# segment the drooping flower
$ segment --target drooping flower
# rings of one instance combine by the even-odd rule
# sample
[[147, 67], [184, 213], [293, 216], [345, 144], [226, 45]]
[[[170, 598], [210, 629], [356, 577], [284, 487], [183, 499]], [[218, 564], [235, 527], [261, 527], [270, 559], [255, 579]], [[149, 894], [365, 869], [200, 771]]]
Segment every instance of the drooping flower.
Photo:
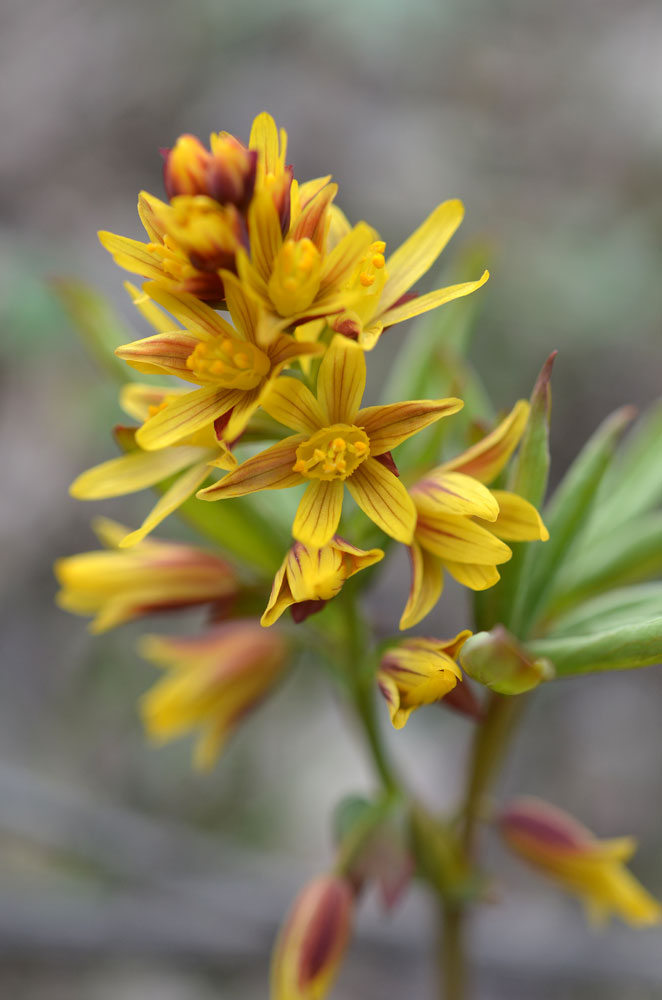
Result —
[[384, 553], [381, 549], [362, 550], [336, 535], [322, 548], [314, 548], [297, 541], [289, 550], [274, 580], [269, 601], [261, 620], [262, 625], [267, 626], [275, 623], [288, 607], [295, 621], [299, 622], [309, 615], [322, 609], [326, 603], [339, 593], [346, 580], [361, 570], [375, 564], [383, 558]]
[[322, 875], [309, 883], [295, 900], [277, 939], [272, 958], [270, 999], [275, 1000], [324, 1000], [338, 973], [350, 937], [354, 906], [354, 894], [349, 881], [338, 875]]
[[247, 714], [263, 700], [281, 675], [288, 658], [288, 644], [276, 630], [264, 630], [255, 619], [236, 619], [211, 628], [201, 635], [192, 637], [144, 636], [139, 647], [140, 654], [158, 666], [166, 668], [166, 675], [144, 695], [141, 704], [141, 713], [149, 738], [161, 744], [195, 729], [201, 730], [194, 753], [194, 766], [204, 770], [212, 766], [230, 735]]
[[486, 487], [503, 469], [518, 445], [528, 419], [529, 403], [520, 399], [506, 418], [489, 434], [455, 458], [427, 473], [409, 490], [417, 512], [415, 535], [410, 549], [412, 580], [409, 598], [400, 622], [400, 629], [409, 628], [425, 617], [437, 602], [442, 592], [444, 568], [460, 583], [474, 590], [482, 590], [494, 585], [501, 578], [496, 566], [510, 560], [512, 553], [506, 541], [547, 540], [548, 533], [537, 510], [519, 495], [503, 490], [491, 490]]
[[59, 606], [71, 613], [94, 616], [89, 629], [94, 633], [99, 633], [144, 615], [198, 605], [225, 602], [233, 598], [238, 592], [239, 583], [232, 567], [219, 557], [200, 548], [159, 539], [141, 541], [129, 553], [118, 548], [128, 529], [103, 517], [93, 521], [93, 528], [106, 550], [87, 552], [60, 559], [55, 564], [54, 571], [61, 588], [56, 597]]
[[[266, 344], [261, 340], [261, 314], [255, 302], [248, 296], [234, 275], [228, 275], [226, 282], [227, 303], [234, 327], [204, 303], [189, 295], [174, 295], [156, 285], [146, 285], [149, 294], [181, 322], [185, 328], [172, 330], [174, 324], [163, 312], [164, 327], [159, 333], [117, 348], [116, 354], [139, 371], [173, 375], [200, 386], [197, 390], [179, 395], [151, 417], [137, 433], [137, 443], [146, 450], [163, 449], [223, 419], [222, 438], [230, 443], [242, 433], [251, 416], [259, 406], [266, 389], [288, 363], [301, 356], [320, 353], [324, 347], [311, 343], [300, 343], [291, 336], [281, 333], [271, 337]], [[152, 310], [158, 309], [153, 302], [147, 300]]]
[[346, 306], [342, 313], [329, 318], [333, 329], [355, 339], [363, 349], [370, 350], [377, 342], [384, 328], [406, 320], [473, 292], [482, 286], [490, 277], [487, 271], [476, 281], [466, 282], [439, 289], [420, 296], [410, 293], [410, 289], [433, 265], [461, 223], [464, 213], [462, 202], [456, 199], [441, 203], [412, 235], [387, 259], [384, 255], [386, 244], [379, 240], [372, 241], [358, 262], [345, 288]]
[[[175, 477], [137, 530], [128, 533], [120, 543], [120, 547], [127, 547], [140, 541], [160, 523], [191, 497], [210, 475], [210, 466], [228, 469], [236, 465], [236, 460], [216, 431], [212, 422], [193, 433], [157, 451], [147, 451], [141, 448], [137, 440], [139, 429], [131, 427], [118, 427], [115, 431], [117, 439], [126, 453], [87, 470], [78, 476], [70, 486], [70, 494], [78, 500], [99, 500], [128, 494], [155, 486], [171, 477]], [[134, 419], [145, 421], [182, 399], [182, 390], [131, 383], [123, 387], [120, 396], [121, 407]]]
[[261, 404], [272, 417], [297, 432], [246, 461], [218, 482], [197, 494], [207, 500], [224, 499], [266, 489], [278, 489], [307, 484], [294, 521], [293, 534], [296, 540], [318, 549], [326, 545], [335, 534], [340, 520], [345, 484], [359, 507], [388, 535], [410, 544], [416, 521], [416, 509], [404, 486], [387, 465], [391, 449], [435, 421], [458, 411], [464, 405], [457, 399], [426, 400], [360, 408], [367, 374], [364, 353], [347, 338], [336, 335], [319, 365], [316, 397], [299, 380], [289, 377], [278, 378]]
[[499, 827], [506, 842], [513, 851], [568, 891], [578, 896], [584, 905], [589, 921], [601, 926], [613, 915], [634, 926], [644, 926], [662, 923], [662, 906], [644, 888], [625, 866], [636, 849], [636, 842], [632, 836], [600, 841], [589, 830], [568, 814], [539, 799], [526, 797], [515, 801], [506, 808], [499, 818]]
[[454, 689], [458, 681], [462, 681], [462, 673], [455, 661], [463, 644], [471, 635], [470, 630], [464, 630], [452, 639], [414, 638], [405, 640], [387, 649], [382, 658], [377, 676], [378, 686], [388, 705], [391, 722], [396, 729], [403, 728], [412, 712], [421, 706], [437, 702]]

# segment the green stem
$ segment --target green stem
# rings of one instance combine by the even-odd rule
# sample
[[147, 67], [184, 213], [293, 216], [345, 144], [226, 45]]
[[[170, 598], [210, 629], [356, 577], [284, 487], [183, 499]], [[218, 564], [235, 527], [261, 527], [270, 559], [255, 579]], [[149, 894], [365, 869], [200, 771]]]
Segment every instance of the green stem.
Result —
[[465, 1000], [467, 993], [467, 968], [464, 939], [464, 924], [465, 916], [462, 906], [446, 902], [441, 905], [440, 911], [439, 978], [442, 1000]]

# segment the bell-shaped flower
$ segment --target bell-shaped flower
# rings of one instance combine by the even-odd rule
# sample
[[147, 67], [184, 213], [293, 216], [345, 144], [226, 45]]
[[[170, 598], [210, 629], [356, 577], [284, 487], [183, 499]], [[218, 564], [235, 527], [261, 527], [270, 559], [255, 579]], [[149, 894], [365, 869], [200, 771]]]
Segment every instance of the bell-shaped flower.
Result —
[[386, 244], [377, 238], [368, 246], [353, 270], [344, 290], [346, 307], [340, 314], [329, 318], [332, 328], [356, 340], [365, 351], [373, 348], [385, 328], [419, 315], [460, 297], [468, 295], [480, 288], [490, 277], [486, 270], [478, 280], [453, 285], [421, 295], [410, 292], [411, 288], [433, 265], [461, 223], [465, 209], [461, 201], [455, 199], [442, 202], [406, 241], [387, 259], [384, 254]]
[[264, 630], [255, 619], [237, 619], [212, 627], [201, 635], [190, 637], [144, 636], [139, 647], [141, 654], [157, 666], [165, 668], [165, 676], [142, 697], [141, 713], [148, 736], [155, 742], [163, 743], [194, 730], [201, 730], [194, 753], [194, 765], [205, 770], [213, 765], [228, 738], [238, 725], [267, 695], [281, 675], [286, 664], [289, 650], [286, 641], [276, 630]]
[[422, 706], [440, 701], [462, 681], [462, 672], [455, 661], [462, 646], [472, 633], [468, 630], [464, 630], [450, 640], [417, 637], [405, 640], [387, 649], [382, 658], [377, 676], [378, 686], [388, 705], [391, 722], [396, 729], [403, 728], [412, 712]]
[[547, 540], [548, 533], [537, 510], [525, 499], [509, 491], [488, 489], [485, 484], [492, 482], [505, 467], [518, 445], [527, 422], [530, 407], [526, 400], [517, 402], [509, 415], [489, 434], [455, 458], [426, 473], [410, 490], [417, 514], [414, 540], [410, 547], [412, 578], [409, 598], [400, 622], [400, 629], [410, 628], [424, 618], [437, 602], [442, 592], [444, 568], [460, 583], [474, 590], [482, 590], [494, 585], [500, 578], [497, 566], [509, 560], [513, 554], [506, 541]]
[[505, 841], [515, 853], [554, 881], [561, 887], [579, 897], [591, 922], [601, 926], [613, 915], [636, 927], [662, 923], [662, 905], [654, 899], [624, 865], [636, 850], [636, 841], [630, 836], [600, 841], [589, 830], [568, 814], [539, 799], [527, 797], [514, 801], [499, 816], [499, 827]]
[[352, 887], [348, 880], [338, 875], [328, 874], [316, 878], [307, 885], [295, 900], [278, 937], [272, 957], [270, 1000], [324, 1000], [335, 981], [349, 941], [354, 911], [354, 896]]
[[54, 571], [61, 588], [56, 597], [58, 605], [69, 612], [93, 617], [89, 631], [100, 633], [128, 621], [153, 613], [206, 604], [222, 604], [231, 600], [239, 591], [239, 582], [232, 567], [214, 554], [193, 546], [162, 540], [152, 539], [139, 542], [129, 552], [118, 548], [126, 533], [126, 527], [104, 518], [97, 518], [92, 525], [105, 550], [87, 552], [60, 559], [55, 564]]
[[288, 376], [278, 379], [260, 403], [265, 411], [295, 433], [246, 461], [219, 482], [196, 494], [203, 499], [214, 500], [244, 495], [258, 491], [307, 484], [295, 518], [292, 532], [296, 540], [318, 549], [328, 544], [336, 532], [340, 520], [345, 485], [362, 511], [389, 536], [411, 545], [416, 521], [416, 508], [402, 483], [387, 466], [391, 449], [438, 419], [459, 411], [463, 404], [457, 399], [423, 400], [360, 408], [366, 380], [365, 354], [347, 338], [336, 335], [324, 356], [319, 367], [316, 398], [301, 381]]
[[293, 619], [297, 622], [322, 609], [326, 603], [339, 593], [347, 579], [363, 569], [375, 564], [383, 558], [384, 553], [381, 549], [362, 550], [336, 535], [324, 547], [316, 548], [297, 542], [289, 549], [274, 579], [269, 601], [261, 620], [262, 626], [272, 625], [289, 607]]

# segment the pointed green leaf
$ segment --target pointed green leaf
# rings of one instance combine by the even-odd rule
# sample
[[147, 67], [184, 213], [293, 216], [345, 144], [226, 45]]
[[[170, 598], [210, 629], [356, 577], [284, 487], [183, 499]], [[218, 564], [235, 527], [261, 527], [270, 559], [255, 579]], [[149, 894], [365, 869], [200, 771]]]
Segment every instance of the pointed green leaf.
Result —
[[662, 582], [653, 582], [612, 590], [579, 604], [552, 623], [549, 632], [555, 638], [563, 636], [580, 635], [636, 623], [648, 619], [654, 618], [662, 609]]
[[558, 638], [539, 639], [528, 643], [527, 648], [536, 655], [547, 658], [553, 663], [558, 675], [571, 675], [612, 670], [632, 669], [656, 664], [662, 661], [662, 615], [651, 619], [588, 635]]

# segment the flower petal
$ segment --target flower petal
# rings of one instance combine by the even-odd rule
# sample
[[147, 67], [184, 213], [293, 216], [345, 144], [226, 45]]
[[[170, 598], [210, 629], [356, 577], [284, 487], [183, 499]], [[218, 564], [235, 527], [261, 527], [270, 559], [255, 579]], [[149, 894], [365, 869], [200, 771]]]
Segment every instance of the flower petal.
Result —
[[162, 279], [164, 275], [157, 256], [151, 252], [148, 245], [132, 239], [104, 231], [99, 231], [98, 237], [102, 245], [112, 256], [117, 265], [131, 272], [153, 279]]
[[296, 460], [296, 448], [305, 439], [303, 435], [293, 435], [275, 444], [242, 463], [238, 468], [213, 485], [198, 493], [199, 499], [214, 500], [245, 495], [265, 489], [279, 489], [301, 484], [304, 480], [300, 473], [293, 472], [293, 466]]
[[182, 331], [168, 334], [158, 334], [120, 346], [115, 350], [115, 354], [135, 369], [142, 372], [173, 375], [187, 381], [196, 381], [185, 363], [199, 342], [199, 338]]
[[268, 112], [262, 112], [254, 119], [251, 129], [249, 140], [249, 149], [257, 152], [266, 173], [277, 173], [284, 165], [286, 150], [286, 132], [281, 129], [279, 142], [279, 133], [273, 117]]
[[160, 333], [171, 333], [178, 329], [177, 325], [170, 316], [169, 316], [154, 303], [145, 292], [139, 289], [128, 280], [123, 283], [125, 289], [132, 299], [132, 303], [154, 329]]
[[367, 458], [345, 482], [353, 498], [366, 515], [387, 534], [396, 540], [408, 544], [412, 542], [416, 520], [416, 510], [413, 502], [400, 480], [374, 458]]
[[219, 336], [226, 336], [237, 337], [237, 331], [213, 309], [198, 298], [188, 293], [182, 292], [175, 294], [167, 290], [155, 282], [149, 282], [144, 285], [144, 292], [184, 324], [189, 332], [200, 340], [206, 341]]
[[344, 490], [342, 481], [311, 480], [299, 504], [292, 529], [293, 536], [305, 544], [320, 548], [328, 543], [336, 532], [340, 520]]
[[406, 320], [443, 305], [458, 298], [469, 295], [485, 284], [489, 277], [489, 272], [485, 270], [481, 278], [475, 281], [461, 283], [445, 287], [411, 299], [401, 305], [394, 306], [380, 314], [379, 318], [384, 328]]
[[456, 562], [445, 559], [443, 565], [458, 583], [475, 591], [481, 591], [493, 586], [499, 581], [500, 575], [495, 566]]
[[528, 401], [520, 400], [515, 405], [510, 413], [494, 430], [454, 459], [441, 465], [433, 472], [454, 470], [474, 477], [484, 483], [490, 482], [502, 471], [519, 442], [527, 422], [530, 408]]
[[286, 575], [287, 560], [284, 560], [274, 578], [269, 599], [265, 610], [260, 620], [262, 626], [267, 627], [275, 623], [289, 606], [291, 606], [294, 602]]
[[[271, 194], [267, 189], [254, 195], [248, 210], [248, 228], [251, 235], [251, 261], [260, 278], [266, 283], [270, 278], [274, 261], [283, 241], [282, 237], [280, 220]], [[243, 275], [240, 270], [240, 276], [243, 280]]]
[[372, 455], [379, 455], [391, 450], [411, 436], [441, 418], [458, 412], [464, 405], [462, 400], [455, 398], [436, 400], [418, 400], [364, 408], [357, 412], [353, 422], [364, 429], [370, 440], [370, 451]]
[[285, 375], [275, 380], [263, 398], [262, 407], [267, 413], [280, 423], [298, 432], [309, 434], [314, 433], [326, 424], [325, 415], [317, 400], [306, 386], [299, 380]]
[[136, 440], [140, 447], [150, 450], [161, 449], [192, 434], [206, 425], [211, 425], [214, 420], [232, 408], [243, 395], [243, 391], [234, 389], [220, 389], [213, 386], [199, 389], [174, 400], [148, 420], [137, 432]]
[[209, 475], [209, 468], [207, 463], [194, 465], [177, 478], [159, 500], [138, 529], [125, 536], [120, 543], [120, 548], [126, 548], [134, 545], [139, 542], [170, 514], [179, 508], [199, 487]]
[[69, 493], [77, 499], [86, 500], [104, 499], [127, 494], [141, 490], [154, 485], [197, 461], [203, 460], [209, 454], [207, 449], [197, 447], [182, 446], [178, 447], [165, 448], [157, 452], [136, 451], [100, 464], [84, 472], [73, 481]]
[[174, 396], [183, 394], [189, 391], [187, 387], [166, 386], [156, 386], [143, 383], [129, 382], [121, 386], [119, 399], [121, 408], [132, 418], [142, 423], [150, 416], [151, 408], [158, 408], [168, 396]]
[[448, 515], [431, 517], [431, 515], [419, 516], [416, 528], [416, 538], [419, 543], [445, 561], [449, 560], [464, 563], [475, 563], [481, 565], [495, 565], [506, 562], [511, 558], [512, 554], [508, 546], [494, 536], [491, 532], [480, 526], [467, 517]]
[[420, 513], [431, 513], [476, 516], [491, 522], [495, 521], [499, 513], [499, 506], [491, 491], [477, 479], [457, 472], [444, 472], [427, 475], [415, 485], [410, 492]]
[[232, 318], [235, 330], [241, 335], [253, 343], [257, 343], [257, 332], [259, 324], [260, 312], [257, 302], [246, 291], [244, 287], [235, 274], [225, 270], [221, 272], [228, 309]]
[[357, 266], [378, 234], [371, 226], [364, 222], [360, 222], [345, 235], [340, 240], [326, 256], [323, 265], [321, 279], [321, 289], [327, 289], [331, 287], [337, 288], [345, 282]]
[[338, 191], [338, 185], [334, 183], [328, 183], [308, 202], [295, 223], [289, 237], [295, 240], [310, 238], [318, 250], [322, 251], [326, 228], [325, 223], [327, 210]]
[[531, 503], [518, 495], [508, 491], [494, 490], [493, 494], [499, 506], [499, 514], [496, 520], [489, 525], [490, 530], [498, 537], [508, 541], [519, 541], [548, 540], [549, 534], [538, 511]]
[[380, 301], [380, 310], [384, 311], [394, 304], [404, 293], [408, 291], [423, 274], [427, 272], [445, 247], [461, 223], [464, 215], [464, 208], [461, 201], [454, 199], [440, 204], [421, 225], [386, 261], [387, 278]]
[[341, 335], [335, 335], [325, 354], [319, 367], [317, 387], [318, 400], [328, 419], [328, 424], [343, 423], [352, 424], [361, 401], [365, 387], [366, 377], [366, 366], [364, 354], [358, 346]]
[[439, 600], [443, 589], [443, 571], [441, 562], [436, 556], [422, 548], [415, 540], [409, 548], [412, 570], [411, 584], [408, 600], [400, 620], [399, 627], [402, 630], [410, 628], [422, 620], [429, 613]]

